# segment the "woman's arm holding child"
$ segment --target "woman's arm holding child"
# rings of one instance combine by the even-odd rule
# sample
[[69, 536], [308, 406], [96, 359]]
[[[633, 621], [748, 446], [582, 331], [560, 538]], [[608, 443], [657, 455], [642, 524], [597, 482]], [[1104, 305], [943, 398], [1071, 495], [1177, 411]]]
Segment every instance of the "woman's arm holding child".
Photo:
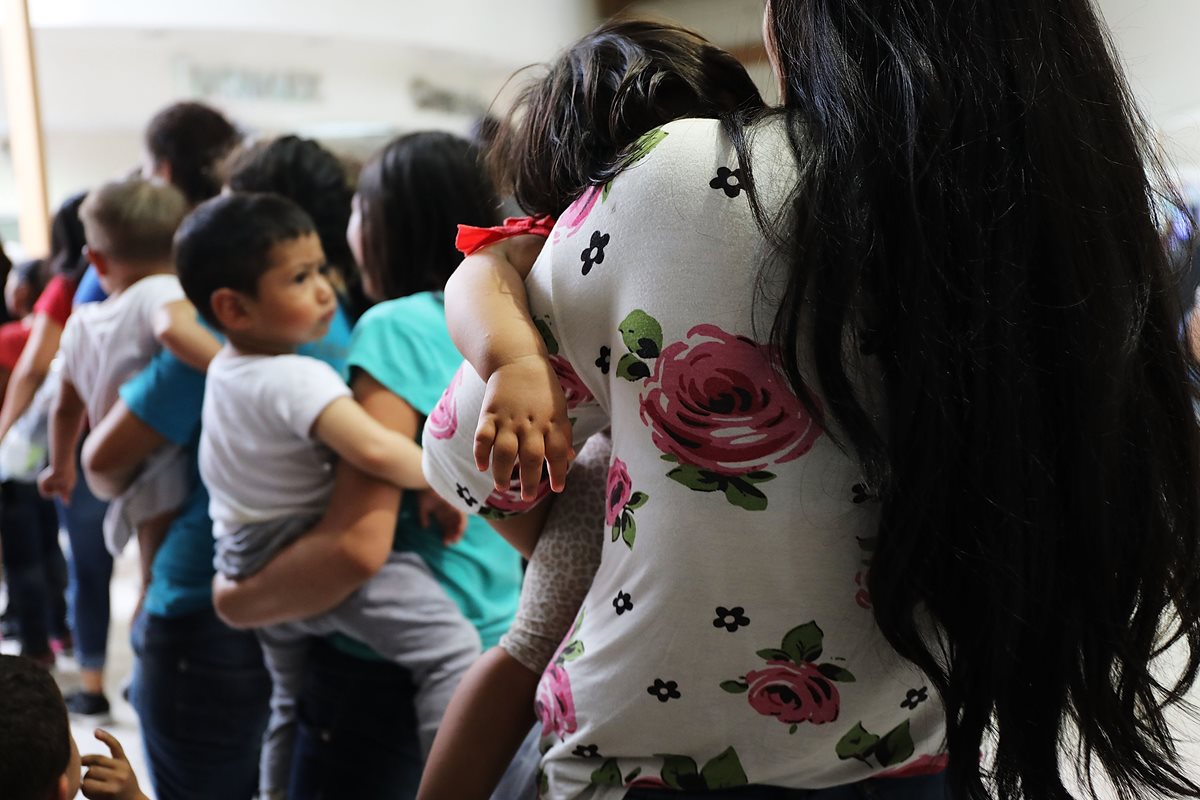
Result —
[[480, 471], [486, 471], [490, 463], [497, 489], [508, 487], [514, 465], [519, 464], [523, 498], [534, 498], [545, 461], [553, 491], [562, 491], [570, 455], [571, 437], [565, 398], [542, 338], [531, 317], [524, 283], [545, 239], [535, 235], [522, 235], [496, 242], [466, 258], [446, 285], [446, 318], [454, 343], [488, 386], [475, 440], [475, 460]]
[[[381, 569], [390, 555], [401, 496], [400, 490], [359, 470], [347, 460], [336, 465], [333, 491], [325, 515], [313, 528], [282, 551], [259, 572], [237, 583], [217, 575], [214, 584], [214, 601], [217, 612], [227, 623], [236, 627], [255, 627], [313, 616], [333, 608]], [[420, 416], [407, 402], [389, 391], [367, 373], [359, 373], [352, 382], [355, 396], [367, 413], [391, 430], [409, 438], [416, 437]], [[461, 535], [466, 520], [459, 514], [454, 518], [454, 531], [446, 531], [453, 511], [436, 514], [449, 538]], [[432, 507], [426, 506], [422, 513], [436, 513]]]
[[389, 482], [401, 489], [428, 489], [421, 467], [421, 448], [414, 440], [388, 428], [378, 422], [353, 398], [341, 397], [329, 404], [318, 416], [313, 426], [312, 434], [348, 462], [364, 472]]
[[38, 481], [39, 490], [44, 497], [61, 499], [64, 503], [68, 502], [77, 479], [75, 450], [84, 425], [86, 413], [83, 401], [72, 382], [63, 378], [59, 394], [52, 411], [49, 428], [49, 465], [40, 475]]
[[202, 372], [206, 371], [209, 363], [221, 349], [221, 344], [199, 321], [195, 307], [186, 298], [165, 304], [154, 315], [154, 334], [159, 343], [187, 365]]

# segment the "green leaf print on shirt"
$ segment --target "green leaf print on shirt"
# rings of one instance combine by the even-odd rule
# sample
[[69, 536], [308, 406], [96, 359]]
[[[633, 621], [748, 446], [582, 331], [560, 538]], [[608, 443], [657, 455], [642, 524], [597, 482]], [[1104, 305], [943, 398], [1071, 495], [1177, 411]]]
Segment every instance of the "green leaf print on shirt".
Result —
[[594, 786], [632, 788], [636, 787], [659, 788], [701, 792], [749, 785], [749, 781], [735, 749], [730, 747], [699, 767], [693, 757], [683, 755], [657, 754], [653, 757], [664, 760], [659, 776], [642, 776], [642, 768], [636, 768], [623, 777], [618, 758], [609, 758], [591, 774], [590, 784]]
[[666, 139], [669, 135], [662, 127], [658, 127], [642, 135], [633, 146], [627, 167], [636, 164], [648, 156], [662, 141]]
[[869, 766], [891, 767], [903, 763], [913, 755], [915, 748], [911, 733], [910, 722], [906, 720], [881, 737], [870, 733], [860, 721], [837, 743], [835, 751], [839, 759], [844, 760], [856, 759]]
[[548, 355], [557, 355], [559, 352], [559, 345], [552, 331], [550, 318], [547, 315], [533, 320], [534, 324], [546, 347]]

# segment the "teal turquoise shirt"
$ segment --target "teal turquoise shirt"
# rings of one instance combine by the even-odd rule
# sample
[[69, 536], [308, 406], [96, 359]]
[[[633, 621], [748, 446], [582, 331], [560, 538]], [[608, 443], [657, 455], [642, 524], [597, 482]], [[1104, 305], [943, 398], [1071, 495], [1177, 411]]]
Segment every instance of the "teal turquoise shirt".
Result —
[[[349, 363], [352, 370], [362, 370], [425, 417], [432, 411], [463, 360], [450, 339], [441, 294], [426, 292], [382, 303], [366, 311], [355, 327], [351, 344]], [[443, 546], [440, 529], [419, 525], [414, 493], [406, 493], [397, 524], [394, 549], [419, 553], [450, 596], [479, 631], [484, 647], [495, 646], [512, 621], [517, 608], [522, 574], [519, 554], [478, 517], [470, 517], [463, 541], [450, 547]]]

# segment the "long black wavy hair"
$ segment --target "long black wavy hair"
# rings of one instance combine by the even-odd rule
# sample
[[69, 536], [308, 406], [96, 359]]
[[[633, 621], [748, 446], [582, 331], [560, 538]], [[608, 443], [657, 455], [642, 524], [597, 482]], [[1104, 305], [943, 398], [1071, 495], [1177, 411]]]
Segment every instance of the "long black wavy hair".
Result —
[[[1200, 794], [1175, 748], [1165, 713], [1194, 682], [1200, 649], [1200, 441], [1192, 404], [1198, 364], [1182, 342], [1176, 283], [1156, 229], [1160, 170], [1104, 28], [1088, 0], [770, 0], [767, 32], [783, 82], [785, 120], [801, 174], [785, 223], [756, 211], [790, 263], [789, 281], [770, 332], [791, 385], [816, 409], [807, 386], [819, 387], [830, 432], [859, 460], [882, 511], [869, 585], [877, 623], [893, 646], [927, 673], [945, 702], [952, 789], [959, 798], [1072, 798], [1060, 776], [1073, 728], [1078, 729], [1082, 771], [1099, 764], [1124, 798]], [[1182, 673], [1164, 681], [1149, 664], [1169, 645], [1180, 646]], [[752, 185], [747, 139], [749, 115], [726, 122]], [[984, 775], [979, 756], [988, 735], [996, 737], [994, 771]], [[864, 397], [863, 374], [880, 375], [879, 400]]]

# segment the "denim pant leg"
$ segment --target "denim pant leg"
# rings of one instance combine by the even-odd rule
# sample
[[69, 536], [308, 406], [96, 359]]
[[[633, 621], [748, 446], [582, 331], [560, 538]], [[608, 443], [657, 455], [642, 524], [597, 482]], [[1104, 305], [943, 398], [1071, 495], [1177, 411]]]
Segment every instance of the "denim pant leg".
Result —
[[416, 795], [423, 766], [413, 703], [415, 688], [406, 671], [390, 663], [361, 660], [341, 652], [322, 640], [314, 639], [309, 652], [309, 665], [297, 706], [297, 726], [289, 791], [289, 800], [340, 800], [344, 798], [408, 798]]
[[58, 582], [56, 572], [62, 559], [57, 542], [57, 524], [52, 503], [40, 497], [34, 484], [6, 481], [0, 487], [0, 545], [3, 549], [10, 597], [19, 627], [23, 654], [37, 656], [49, 652], [49, 635], [60, 633], [56, 629], [60, 621], [54, 617], [59, 609], [54, 600]]
[[257, 794], [259, 753], [269, 711], [270, 680], [262, 663], [260, 648], [253, 633], [232, 630], [219, 621], [210, 609], [190, 615], [169, 618], [143, 613], [135, 623], [132, 636], [136, 658], [130, 699], [139, 717], [151, 780], [158, 800], [249, 800]]
[[66, 528], [71, 548], [69, 597], [77, 660], [82, 669], [102, 669], [105, 664], [110, 611], [109, 586], [114, 562], [105, 545], [103, 535], [103, 518], [108, 505], [91, 494], [83, 479], [77, 481], [69, 506], [57, 503], [61, 525]]

